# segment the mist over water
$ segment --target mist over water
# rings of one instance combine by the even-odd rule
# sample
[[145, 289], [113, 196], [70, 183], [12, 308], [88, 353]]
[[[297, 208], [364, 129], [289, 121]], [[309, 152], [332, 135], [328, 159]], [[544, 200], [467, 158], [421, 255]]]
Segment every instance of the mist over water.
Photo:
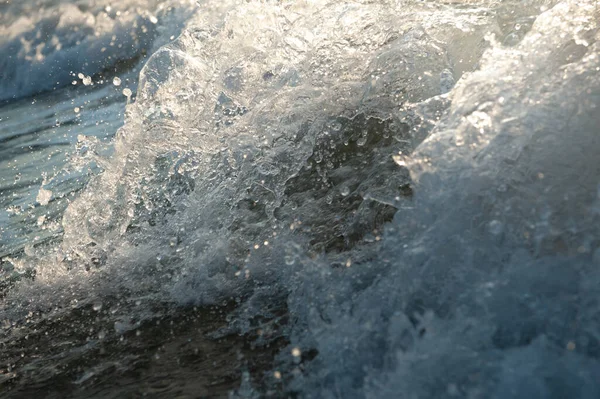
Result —
[[[238, 349], [233, 397], [398, 398], [597, 398], [600, 394], [599, 282], [600, 146], [600, 77], [599, 10], [596, 1], [291, 1], [230, 1], [132, 3], [87, 5], [91, 2], [52, 3], [29, 16], [35, 30], [22, 30], [22, 5], [3, 6], [1, 52], [17, 48], [22, 56], [1, 58], [12, 77], [1, 76], [0, 98], [24, 97], [53, 88], [31, 78], [48, 74], [68, 83], [67, 64], [86, 79], [124, 61], [139, 65], [139, 78], [127, 96], [108, 74], [104, 79], [125, 107], [123, 123], [110, 143], [82, 136], [76, 140], [76, 152], [54, 176], [69, 176], [72, 170], [96, 170], [76, 194], [65, 191], [66, 202], [54, 218], [61, 223], [50, 241], [26, 246], [23, 255], [13, 251], [4, 262], [1, 344], [13, 356], [4, 367], [0, 387], [17, 393], [58, 355], [76, 395], [93, 392], [114, 369], [137, 370], [138, 337], [167, 317], [176, 320], [200, 309], [220, 309], [221, 322], [196, 316], [194, 324], [209, 329], [203, 340], [239, 339], [269, 359], [257, 367], [258, 354]], [[102, 26], [107, 32], [86, 33], [67, 50], [31, 35], [51, 20], [56, 40], [82, 34], [60, 25], [77, 17], [96, 20], [75, 26]], [[47, 349], [24, 343], [32, 330], [50, 324], [59, 337], [71, 336], [69, 349]], [[32, 209], [43, 209], [56, 197], [42, 182]], [[181, 349], [176, 364], [165, 363], [174, 377], [189, 380], [180, 361], [189, 349]], [[71, 363], [100, 348], [104, 357], [76, 367]], [[96, 48], [109, 39], [123, 44], [104, 56]], [[173, 328], [165, 342], [184, 342], [184, 333]], [[41, 59], [28, 50], [37, 42]], [[162, 364], [158, 349], [151, 364]]]

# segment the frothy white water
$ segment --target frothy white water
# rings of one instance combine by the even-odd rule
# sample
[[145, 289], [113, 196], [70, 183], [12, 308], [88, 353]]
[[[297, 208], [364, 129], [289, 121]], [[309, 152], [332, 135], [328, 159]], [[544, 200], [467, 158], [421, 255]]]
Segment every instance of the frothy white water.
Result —
[[275, 307], [287, 306], [289, 347], [278, 357], [288, 389], [307, 397], [597, 397], [599, 393], [598, 250], [599, 175], [595, 154], [600, 150], [598, 14], [594, 1], [481, 3], [383, 2], [206, 2], [182, 37], [155, 53], [141, 73], [137, 101], [128, 106], [126, 124], [117, 135], [114, 154], [103, 173], [70, 205], [63, 219], [64, 243], [38, 260], [36, 280], [10, 292], [4, 313], [16, 316], [15, 302], [30, 297], [23, 310], [58, 304], [116, 294], [180, 303], [209, 304], [235, 300], [241, 304], [232, 316], [231, 331], [246, 332]]
[[172, 35], [176, 35], [186, 19], [185, 13], [194, 8], [196, 2], [189, 0], [153, 1], [128, 0], [114, 3], [106, 0], [80, 1], [26, 0], [22, 1], [10, 1], [3, 5], [0, 22], [0, 100], [14, 99], [58, 88], [75, 82], [88, 85], [93, 83], [91, 77], [112, 68], [121, 68], [120, 64], [131, 64], [136, 62], [148, 52], [152, 52], [156, 49], [154, 41], [158, 38], [158, 46], [166, 43]]

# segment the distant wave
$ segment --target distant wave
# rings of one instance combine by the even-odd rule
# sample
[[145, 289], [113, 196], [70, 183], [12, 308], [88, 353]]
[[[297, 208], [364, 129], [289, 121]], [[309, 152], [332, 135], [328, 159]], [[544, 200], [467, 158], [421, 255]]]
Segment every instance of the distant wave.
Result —
[[[155, 1], [142, 2], [139, 7], [137, 0], [123, 2], [119, 5], [107, 6], [108, 2], [95, 2], [93, 6], [66, 4], [37, 8], [32, 5], [28, 7], [21, 3], [3, 13], [0, 28], [0, 100], [7, 100], [25, 97], [70, 84], [74, 81], [81, 84], [83, 80], [76, 75], [92, 76], [121, 64], [134, 62], [150, 50], [160, 31], [158, 13], [162, 11], [162, 16], [167, 16], [166, 7], [155, 8]], [[170, 22], [170, 28], [177, 28], [179, 24]]]

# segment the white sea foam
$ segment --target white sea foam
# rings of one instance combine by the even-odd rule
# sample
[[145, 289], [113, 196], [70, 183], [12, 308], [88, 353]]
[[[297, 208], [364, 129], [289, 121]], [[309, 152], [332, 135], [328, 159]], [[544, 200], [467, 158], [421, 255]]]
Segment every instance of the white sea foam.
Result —
[[[77, 73], [92, 76], [125, 63], [134, 63], [148, 52], [152, 52], [156, 38], [162, 36], [159, 40], [163, 44], [180, 29], [186, 18], [185, 14], [194, 6], [193, 2], [181, 0], [163, 1], [156, 0], [148, 1], [131, 0], [121, 1], [107, 8], [108, 0], [58, 2], [49, 0], [28, 0], [30, 1], [9, 2], [3, 6], [0, 22], [0, 100], [14, 99], [61, 87], [72, 82]], [[166, 23], [157, 26], [155, 13], [159, 13]]]

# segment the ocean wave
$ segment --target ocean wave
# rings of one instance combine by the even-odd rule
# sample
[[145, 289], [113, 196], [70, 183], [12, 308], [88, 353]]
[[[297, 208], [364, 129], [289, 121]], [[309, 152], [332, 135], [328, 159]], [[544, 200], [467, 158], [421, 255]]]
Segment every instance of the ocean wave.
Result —
[[[598, 189], [599, 61], [598, 12], [593, 1], [466, 2], [461, 7], [432, 2], [313, 1], [309, 2], [206, 2], [179, 39], [155, 52], [141, 72], [136, 102], [128, 105], [126, 122], [116, 135], [114, 154], [104, 164], [104, 173], [91, 181], [64, 213], [62, 244], [35, 255], [36, 277], [8, 292], [8, 300], [4, 315], [19, 324], [28, 310], [51, 312], [61, 300], [89, 302], [105, 297], [121, 297], [126, 317], [139, 319], [152, 314], [151, 302], [204, 306], [235, 302], [229, 325], [214, 335], [257, 333], [257, 346], [284, 337], [290, 344], [281, 351], [266, 384], [275, 391], [283, 380], [285, 393], [308, 397], [598, 397], [598, 283], [600, 198]], [[276, 319], [283, 311], [287, 316], [284, 328], [276, 331], [260, 321]]]
[[118, 69], [129, 68], [155, 49], [154, 43], [158, 36], [164, 36], [160, 44], [175, 37], [185, 21], [185, 11], [190, 11], [191, 3], [176, 0], [167, 2], [155, 1], [145, 2], [130, 0], [113, 5], [107, 1], [79, 2], [28, 1], [8, 4], [3, 11], [0, 29], [0, 100], [15, 99], [72, 84], [93, 84], [91, 77], [112, 69], [107, 77], [111, 77]]

